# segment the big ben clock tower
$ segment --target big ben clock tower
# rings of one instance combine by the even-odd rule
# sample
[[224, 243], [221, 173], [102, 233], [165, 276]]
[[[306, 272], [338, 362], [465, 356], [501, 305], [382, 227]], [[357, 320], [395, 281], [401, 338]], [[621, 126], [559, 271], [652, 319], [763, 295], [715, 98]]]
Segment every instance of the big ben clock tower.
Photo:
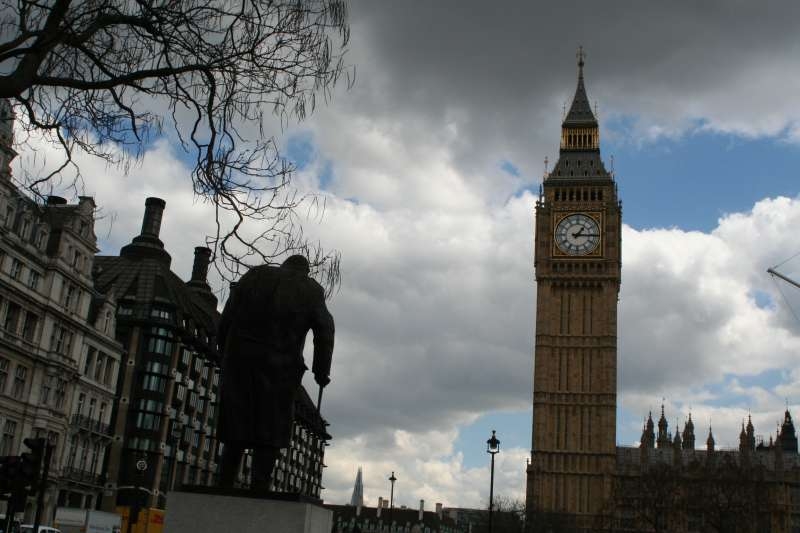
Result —
[[620, 284], [621, 209], [613, 176], [606, 170], [600, 156], [598, 123], [587, 98], [583, 77], [584, 55], [582, 49], [578, 51], [578, 82], [573, 102], [562, 124], [559, 160], [545, 178], [540, 197], [536, 204], [535, 263], [537, 294], [533, 398], [532, 454], [527, 473], [527, 505], [530, 518], [535, 521], [555, 519], [566, 521], [577, 529], [590, 529], [610, 496], [616, 464], [617, 303]]

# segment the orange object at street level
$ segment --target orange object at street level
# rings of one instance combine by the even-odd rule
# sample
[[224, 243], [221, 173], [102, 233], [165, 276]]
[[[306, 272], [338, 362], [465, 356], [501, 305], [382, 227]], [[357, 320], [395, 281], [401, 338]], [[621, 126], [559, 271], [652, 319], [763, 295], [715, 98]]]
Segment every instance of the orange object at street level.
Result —
[[[132, 525], [130, 531], [133, 533], [162, 533], [163, 529], [165, 510], [156, 508], [141, 508], [138, 520]], [[116, 511], [122, 518], [122, 526], [121, 531], [128, 531], [128, 520], [130, 512], [130, 507], [116, 507]]]

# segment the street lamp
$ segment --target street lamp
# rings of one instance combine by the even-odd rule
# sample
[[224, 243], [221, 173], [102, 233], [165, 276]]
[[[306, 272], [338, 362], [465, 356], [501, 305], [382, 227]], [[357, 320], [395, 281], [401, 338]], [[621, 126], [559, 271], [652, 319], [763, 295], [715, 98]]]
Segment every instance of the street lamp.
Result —
[[487, 440], [487, 451], [491, 456], [491, 468], [490, 485], [489, 508], [489, 533], [492, 533], [493, 521], [492, 523], [493, 515], [493, 491], [494, 469], [494, 464], [495, 454], [499, 453], [500, 446], [500, 442], [496, 437], [496, 433], [493, 429], [491, 438]]
[[395, 482], [397, 479], [394, 474], [394, 471], [392, 471], [392, 475], [388, 478], [391, 483], [390, 496], [390, 511], [389, 520], [391, 524], [393, 520], [393, 491]]

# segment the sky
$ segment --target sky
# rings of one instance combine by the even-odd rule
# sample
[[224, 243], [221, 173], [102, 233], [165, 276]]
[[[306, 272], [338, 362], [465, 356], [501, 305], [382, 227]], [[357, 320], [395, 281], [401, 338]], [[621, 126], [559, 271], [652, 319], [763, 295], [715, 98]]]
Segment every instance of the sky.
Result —
[[[359, 465], [363, 470], [365, 501], [371, 505], [389, 494], [389, 474], [397, 475], [394, 493], [397, 505], [484, 507], [489, 497], [489, 466], [485, 443], [495, 429], [502, 448], [496, 459], [495, 495], [524, 500], [525, 466], [530, 453], [535, 289], [533, 266], [534, 205], [546, 158], [556, 160], [563, 108], [570, 103], [576, 84], [576, 49], [584, 46], [587, 93], [599, 111], [602, 159], [614, 169], [623, 205], [622, 281], [619, 303], [617, 443], [636, 445], [645, 416], [664, 404], [671, 431], [692, 413], [701, 446], [711, 425], [718, 446], [737, 446], [741, 421], [751, 415], [757, 432], [768, 440], [787, 406], [800, 417], [800, 290], [772, 280], [765, 269], [783, 262], [779, 270], [800, 280], [800, 218], [797, 172], [800, 167], [800, 41], [795, 26], [800, 10], [797, 2], [498, 2], [355, 2], [350, 5], [351, 39], [345, 61], [356, 68], [356, 82], [351, 89], [341, 86], [303, 122], [275, 128], [285, 156], [297, 164], [295, 184], [319, 192], [326, 201], [325, 214], [305, 222], [305, 233], [342, 252], [342, 283], [328, 303], [338, 328], [330, 386], [325, 389], [322, 410], [333, 438], [326, 452], [323, 497], [328, 503], [348, 503]], [[147, 195], [167, 200], [161, 236], [173, 258], [173, 270], [188, 280], [194, 248], [210, 228], [207, 206], [193, 198], [184, 152], [168, 135], [152, 144], [141, 162], [126, 173], [91, 159], [80, 160], [86, 190], [104, 211], [97, 228], [102, 254], [114, 254], [138, 232]], [[30, 164], [33, 156], [22, 153], [15, 165]], [[305, 384], [314, 396], [317, 389], [308, 375]]]

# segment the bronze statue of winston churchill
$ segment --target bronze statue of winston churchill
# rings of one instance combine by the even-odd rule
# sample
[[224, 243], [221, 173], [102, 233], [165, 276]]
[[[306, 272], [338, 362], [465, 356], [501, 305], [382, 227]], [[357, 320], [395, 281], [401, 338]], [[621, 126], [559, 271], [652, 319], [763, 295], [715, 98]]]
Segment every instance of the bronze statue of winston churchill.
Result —
[[326, 306], [323, 288], [310, 277], [308, 260], [300, 255], [293, 255], [279, 266], [264, 265], [251, 268], [232, 290], [223, 312], [218, 333], [218, 342], [223, 354], [220, 419], [217, 433], [219, 441], [224, 443], [219, 485], [226, 488], [232, 487], [245, 449], [254, 450], [251, 489], [268, 490], [275, 462], [280, 450], [289, 446], [294, 412], [294, 404], [306, 367], [303, 357], [303, 350], [308, 330], [313, 331], [314, 351], [312, 370], [316, 382], [321, 387], [328, 385], [334, 342], [334, 321]]

